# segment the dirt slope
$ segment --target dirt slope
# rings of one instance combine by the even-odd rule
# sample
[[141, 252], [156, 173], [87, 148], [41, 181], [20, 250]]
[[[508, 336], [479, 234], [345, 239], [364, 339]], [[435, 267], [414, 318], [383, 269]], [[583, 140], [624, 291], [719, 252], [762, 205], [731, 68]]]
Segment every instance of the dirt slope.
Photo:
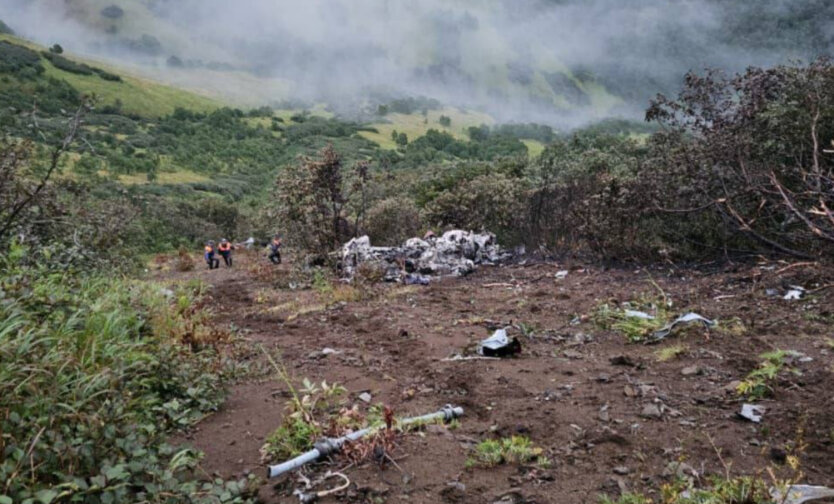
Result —
[[[564, 264], [484, 268], [464, 279], [445, 279], [423, 288], [382, 285], [374, 299], [337, 305], [288, 320], [288, 311], [315, 303], [313, 292], [277, 289], [251, 273], [260, 257], [239, 255], [235, 269], [163, 275], [172, 280], [197, 276], [211, 283], [218, 324], [234, 324], [248, 340], [279, 349], [292, 376], [339, 383], [349, 389], [353, 403], [361, 391], [394, 408], [398, 417], [435, 411], [448, 402], [465, 408], [465, 416], [456, 430], [436, 428], [404, 438], [397, 454], [400, 471], [390, 465], [383, 470], [373, 464], [345, 471], [353, 482], [347, 493], [324, 502], [378, 502], [555, 503], [596, 502], [600, 493], [616, 494], [625, 489], [650, 489], [672, 480], [676, 462], [685, 462], [680, 471], [700, 477], [725, 473], [718, 453], [733, 474], [752, 474], [774, 464], [778, 473], [790, 472], [777, 462], [783, 449], [790, 453], [799, 438], [808, 445], [799, 453], [806, 483], [834, 486], [834, 347], [834, 287], [802, 300], [789, 302], [764, 292], [796, 283], [810, 288], [830, 282], [833, 272], [811, 267], [748, 266], [713, 272], [668, 269], [627, 271], [574, 266], [565, 279], [554, 278]], [[263, 472], [258, 451], [266, 436], [279, 425], [283, 411], [282, 385], [274, 379], [233, 385], [224, 409], [199, 424], [185, 440], [206, 453], [206, 471], [224, 476]], [[623, 335], [599, 329], [587, 318], [602, 301], [626, 301], [658, 293], [650, 278], [674, 301], [675, 311], [693, 311], [725, 321], [738, 317], [745, 330], [677, 333], [658, 345], [627, 344]], [[761, 425], [737, 418], [742, 400], [726, 387], [757, 367], [760, 353], [778, 349], [802, 351], [812, 361], [795, 364], [801, 374], [782, 373], [773, 384], [775, 394], [760, 403], [768, 409]], [[545, 470], [507, 466], [465, 469], [473, 444], [487, 438], [522, 433], [544, 448], [553, 465]], [[532, 338], [520, 336], [524, 351], [517, 359], [446, 362], [442, 360], [490, 335], [489, 322], [523, 323], [536, 329]], [[265, 502], [297, 502], [290, 479], [266, 483], [259, 492]], [[657, 361], [658, 350], [683, 343], [683, 354], [666, 362]], [[327, 347], [340, 352], [323, 357], [319, 351]]]

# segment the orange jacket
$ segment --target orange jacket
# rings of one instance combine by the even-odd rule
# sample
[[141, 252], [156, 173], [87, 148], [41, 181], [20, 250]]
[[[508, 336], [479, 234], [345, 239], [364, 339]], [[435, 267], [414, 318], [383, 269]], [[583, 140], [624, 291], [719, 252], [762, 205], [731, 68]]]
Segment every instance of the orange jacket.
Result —
[[209, 254], [214, 252], [214, 251], [213, 247], [206, 245], [205, 248], [205, 253]]

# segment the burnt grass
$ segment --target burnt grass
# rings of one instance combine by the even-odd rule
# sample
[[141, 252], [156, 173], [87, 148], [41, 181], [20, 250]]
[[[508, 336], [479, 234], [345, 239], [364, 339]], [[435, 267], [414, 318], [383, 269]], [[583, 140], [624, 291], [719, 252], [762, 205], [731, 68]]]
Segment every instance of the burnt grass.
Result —
[[[729, 266], [710, 271], [666, 267], [651, 269], [605, 269], [588, 265], [543, 264], [481, 268], [469, 277], [441, 279], [426, 287], [379, 286], [374, 297], [292, 317], [273, 308], [291, 303], [296, 307], [312, 302], [315, 293], [276, 288], [251, 273], [251, 262], [265, 259], [239, 254], [234, 269], [158, 274], [165, 279], [201, 278], [211, 284], [217, 324], [233, 324], [248, 342], [279, 350], [292, 377], [340, 383], [349, 390], [349, 403], [368, 408], [357, 396], [369, 391], [375, 403], [389, 404], [400, 417], [433, 412], [448, 403], [464, 407], [465, 414], [456, 429], [433, 427], [403, 436], [394, 456], [398, 467], [371, 463], [346, 469], [351, 488], [322, 502], [517, 503], [598, 502], [598, 495], [640, 490], [654, 496], [660, 486], [683, 474], [705, 484], [709, 476], [737, 475], [788, 476], [794, 473], [784, 462], [784, 454], [798, 454], [804, 483], [834, 486], [834, 348], [827, 338], [834, 338], [834, 288], [824, 288], [796, 302], [765, 294], [795, 284], [811, 288], [832, 283], [834, 270], [813, 265], [784, 268], [787, 264]], [[231, 477], [249, 473], [266, 474], [257, 452], [267, 436], [282, 422], [287, 387], [272, 377], [246, 380], [231, 387], [224, 407], [178, 440], [205, 452], [203, 467], [209, 475]], [[595, 326], [590, 317], [599, 304], [626, 301], [659, 294], [651, 279], [674, 301], [674, 312], [694, 311], [725, 323], [735, 319], [734, 330], [683, 329], [657, 345], [628, 344], [624, 335]], [[795, 365], [800, 373], [784, 372], [772, 383], [773, 395], [758, 402], [767, 408], [762, 424], [753, 424], [736, 416], [744, 401], [730, 388], [759, 364], [759, 354], [777, 349], [800, 351], [813, 360]], [[489, 468], [465, 467], [475, 442], [522, 433], [543, 449], [551, 464], [547, 469], [506, 465]], [[498, 360], [442, 361], [489, 336], [493, 322], [534, 327], [532, 338], [513, 331], [524, 347], [520, 356]], [[297, 502], [295, 481], [286, 477], [263, 482], [258, 493], [264, 502]], [[672, 345], [686, 345], [682, 355], [661, 363], [656, 352]], [[346, 465], [336, 461], [313, 469], [317, 474]], [[659, 416], [645, 416], [647, 405], [656, 405]], [[554, 278], [560, 269], [571, 270], [565, 279]], [[322, 356], [323, 348], [333, 348], [339, 353]]]

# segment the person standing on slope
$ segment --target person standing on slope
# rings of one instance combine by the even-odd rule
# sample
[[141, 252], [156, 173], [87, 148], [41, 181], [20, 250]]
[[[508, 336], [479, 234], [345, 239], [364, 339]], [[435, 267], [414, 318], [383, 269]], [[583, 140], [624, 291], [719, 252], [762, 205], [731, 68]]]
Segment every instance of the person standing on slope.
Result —
[[232, 267], [232, 251], [234, 247], [227, 239], [223, 238], [220, 243], [218, 249], [220, 254], [223, 258], [224, 262], [227, 267]]
[[280, 250], [282, 243], [280, 236], [276, 234], [273, 238], [269, 245], [269, 253], [268, 257], [270, 261], [274, 264], [281, 264], [282, 260], [281, 259]]
[[219, 268], [219, 260], [215, 256], [215, 241], [208, 241], [204, 247], [205, 252], [204, 256], [207, 264], [210, 270], [213, 269]]

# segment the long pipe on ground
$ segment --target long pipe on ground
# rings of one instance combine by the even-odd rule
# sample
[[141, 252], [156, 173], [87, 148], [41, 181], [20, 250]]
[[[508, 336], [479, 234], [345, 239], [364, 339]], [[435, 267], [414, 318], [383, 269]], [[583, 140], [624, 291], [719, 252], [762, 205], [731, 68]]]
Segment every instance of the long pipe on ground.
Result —
[[[339, 451], [345, 442], [358, 440], [379, 429], [379, 427], [369, 427], [338, 438], [326, 438], [315, 443], [313, 449], [281, 464], [273, 465], [268, 467], [268, 478], [273, 478], [301, 467], [318, 459], [323, 456]], [[404, 419], [399, 422], [400, 427], [416, 423], [423, 423], [441, 419], [446, 423], [463, 415], [463, 408], [446, 405], [442, 410], [421, 416]]]

